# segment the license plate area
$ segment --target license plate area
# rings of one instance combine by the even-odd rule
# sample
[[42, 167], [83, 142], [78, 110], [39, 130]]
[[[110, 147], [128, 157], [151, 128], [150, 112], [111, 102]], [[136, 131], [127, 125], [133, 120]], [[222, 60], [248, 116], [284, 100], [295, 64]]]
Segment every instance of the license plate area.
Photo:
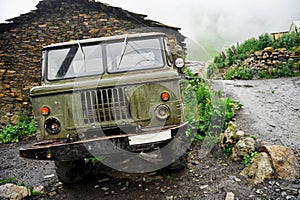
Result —
[[155, 142], [164, 141], [172, 138], [171, 131], [172, 130], [167, 130], [163, 131], [154, 133], [145, 134], [133, 136], [128, 137], [129, 141], [129, 145], [135, 145], [151, 143]]

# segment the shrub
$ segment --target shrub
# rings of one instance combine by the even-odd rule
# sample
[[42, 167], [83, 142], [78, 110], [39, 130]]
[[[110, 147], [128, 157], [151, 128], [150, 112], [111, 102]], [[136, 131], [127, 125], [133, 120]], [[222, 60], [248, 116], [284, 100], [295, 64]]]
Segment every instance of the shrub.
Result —
[[239, 45], [238, 45], [237, 49], [239, 54], [243, 54], [250, 53], [254, 52], [258, 47], [257, 46], [257, 40], [254, 38], [250, 38], [252, 39], [249, 39], [245, 41]]
[[275, 45], [276, 48], [285, 48], [289, 50], [293, 50], [293, 46], [294, 47], [300, 46], [300, 33], [294, 32], [290, 32], [292, 33], [284, 34], [278, 39], [278, 40]]
[[19, 120], [17, 124], [13, 126], [14, 125], [8, 125], [0, 131], [0, 144], [15, 142], [19, 142], [19, 140], [23, 138], [31, 135], [37, 132], [36, 131], [34, 120], [32, 120], [26, 112], [21, 112], [19, 115]]
[[253, 72], [252, 70], [245, 67], [244, 67], [239, 71], [238, 75], [239, 73], [239, 78], [243, 79], [244, 80], [251, 80], [253, 77]]
[[222, 132], [227, 128], [227, 124], [234, 115], [236, 110], [241, 106], [238, 101], [233, 100], [229, 98], [220, 98], [220, 94], [212, 91], [206, 81], [198, 77], [193, 76], [187, 69], [185, 72], [190, 78], [190, 79], [186, 81], [185, 87], [183, 88], [185, 111], [185, 120], [189, 121], [190, 127], [188, 134], [192, 132], [195, 133], [195, 140], [202, 141], [205, 136], [209, 136], [211, 142], [216, 142], [215, 135]]
[[232, 80], [237, 78], [238, 77], [238, 73], [235, 68], [229, 68], [226, 73], [225, 76], [225, 80]]
[[255, 50], [262, 50], [267, 47], [273, 47], [274, 45], [274, 41], [272, 37], [269, 35], [271, 34], [265, 33], [261, 35], [260, 34], [258, 41], [257, 47], [259, 47]]

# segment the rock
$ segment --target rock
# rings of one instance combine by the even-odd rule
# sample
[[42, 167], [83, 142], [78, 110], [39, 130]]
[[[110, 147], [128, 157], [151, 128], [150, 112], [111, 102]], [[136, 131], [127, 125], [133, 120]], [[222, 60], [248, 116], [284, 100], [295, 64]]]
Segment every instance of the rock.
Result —
[[47, 192], [45, 187], [43, 185], [39, 185], [34, 187], [33, 186], [33, 191], [35, 191], [39, 193], [43, 193]]
[[10, 120], [13, 125], [16, 125], [19, 121], [19, 113], [15, 113], [11, 118]]
[[225, 131], [224, 133], [220, 134], [219, 138], [218, 139], [218, 143], [220, 147], [224, 149], [225, 148], [229, 145], [232, 144], [236, 144], [238, 140], [238, 137], [236, 133], [236, 125], [234, 123], [230, 122], [229, 121], [228, 127]]
[[235, 196], [233, 192], [227, 192], [225, 199], [226, 200], [234, 200], [234, 196]]
[[193, 165], [199, 165], [201, 163], [199, 161], [195, 160], [189, 160], [188, 162], [192, 164]]
[[6, 183], [8, 184], [2, 185], [0, 187], [0, 199], [3, 200], [19, 200], [28, 199], [31, 197], [31, 193], [29, 189], [23, 186], [18, 186], [10, 183]]
[[170, 195], [172, 196], [166, 196], [166, 200], [173, 200], [174, 198], [174, 196]]
[[272, 163], [278, 177], [278, 178], [290, 181], [294, 181], [298, 179], [299, 177], [299, 173], [298, 168], [299, 170], [299, 164], [297, 159], [294, 154], [293, 150], [291, 148], [277, 145], [272, 145], [270, 146], [264, 145], [261, 147], [261, 151], [266, 152], [271, 158]]
[[239, 138], [243, 138], [245, 136], [245, 132], [240, 130], [236, 132], [237, 137]]
[[199, 189], [200, 188], [202, 190], [208, 188], [208, 185], [200, 185]]
[[109, 189], [108, 187], [102, 187], [101, 190], [106, 191], [110, 190]]
[[254, 158], [253, 163], [247, 166], [240, 174], [246, 178], [248, 182], [250, 187], [252, 187], [258, 184], [263, 182], [265, 179], [269, 179], [273, 177], [274, 171], [273, 171], [271, 163], [270, 158], [267, 153], [261, 152], [263, 153], [260, 153]]
[[253, 138], [249, 137], [242, 139], [238, 141], [232, 149], [232, 152], [231, 157], [234, 161], [238, 161], [242, 159], [244, 155], [245, 155], [249, 154], [255, 150], [255, 140]]
[[98, 180], [98, 183], [106, 182], [110, 180], [109, 178], [103, 178], [105, 179]]
[[273, 52], [274, 50], [274, 48], [272, 47], [267, 47], [263, 49], [265, 50], [263, 51]]

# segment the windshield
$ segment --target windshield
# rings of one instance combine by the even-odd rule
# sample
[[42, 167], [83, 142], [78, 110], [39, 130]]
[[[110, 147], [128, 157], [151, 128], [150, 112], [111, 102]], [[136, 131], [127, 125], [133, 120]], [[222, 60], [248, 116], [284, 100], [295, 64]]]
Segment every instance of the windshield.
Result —
[[145, 69], [162, 67], [164, 66], [163, 59], [161, 44], [160, 40], [157, 38], [141, 40], [131, 40], [126, 37], [124, 40], [119, 41], [112, 43], [107, 44], [106, 48], [107, 54], [107, 58], [108, 72], [112, 73]]
[[[56, 80], [81, 77], [95, 75], [103, 75], [104, 71], [111, 73], [146, 69], [159, 68], [164, 66], [164, 57], [162, 46], [163, 46], [162, 39], [158, 38], [134, 39], [126, 37], [122, 40], [120, 40], [102, 43], [82, 44], [79, 41], [71, 46], [65, 46], [55, 49], [48, 49], [46, 52], [46, 68], [47, 80]], [[108, 64], [104, 67], [104, 63]], [[103, 52], [105, 48], [106, 53]]]
[[100, 44], [96, 44], [87, 46], [81, 46], [79, 42], [77, 45], [72, 46], [65, 48], [49, 50], [47, 54], [47, 76], [48, 80], [52, 80], [79, 77], [91, 75], [98, 75], [103, 74], [104, 71], [102, 55], [102, 52]]

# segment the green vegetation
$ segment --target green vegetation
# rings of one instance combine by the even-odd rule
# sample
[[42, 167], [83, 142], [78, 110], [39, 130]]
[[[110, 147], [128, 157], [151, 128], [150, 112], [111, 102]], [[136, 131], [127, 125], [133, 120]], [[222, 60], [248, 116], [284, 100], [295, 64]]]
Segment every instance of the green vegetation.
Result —
[[8, 125], [0, 131], [0, 144], [16, 142], [19, 142], [20, 139], [27, 137], [36, 133], [36, 130], [34, 120], [31, 119], [27, 112], [21, 112], [19, 115], [19, 120], [17, 124], [13, 126], [14, 125]]
[[194, 133], [196, 141], [203, 141], [206, 136], [209, 142], [213, 143], [217, 143], [217, 136], [226, 129], [229, 121], [234, 117], [235, 111], [239, 109], [241, 106], [240, 102], [229, 98], [222, 98], [220, 93], [211, 91], [208, 83], [204, 80], [191, 74], [189, 70], [185, 68], [185, 74], [190, 78], [186, 81], [183, 93], [184, 97], [185, 111], [185, 120], [189, 121], [190, 127], [188, 134]]
[[256, 152], [253, 152], [249, 154], [243, 156], [243, 163], [245, 167], [249, 165], [249, 163], [251, 163], [254, 158], [254, 157], [258, 155], [258, 152], [254, 151]]
[[18, 180], [12, 177], [8, 178], [7, 178], [0, 180], [0, 185], [4, 185], [8, 183], [14, 184], [18, 186], [23, 186], [28, 188], [31, 192], [32, 196], [38, 197], [37, 196], [45, 195], [48, 193], [46, 192], [41, 192], [33, 190], [33, 186], [26, 186], [24, 182], [18, 183], [20, 182], [16, 181]]
[[228, 157], [229, 157], [235, 144], [230, 144], [226, 145], [226, 146], [223, 150], [224, 154]]
[[[243, 79], [247, 80], [255, 78], [271, 78], [286, 77], [291, 76], [300, 75], [300, 63], [299, 59], [300, 55], [300, 33], [295, 32], [291, 32], [282, 35], [278, 40], [274, 40], [270, 34], [266, 33], [260, 35], [257, 39], [251, 38], [236, 46], [232, 46], [224, 51], [226, 53], [222, 53], [214, 58], [211, 64], [208, 66], [207, 75], [211, 79], [217, 71], [225, 74], [223, 78], [226, 79]], [[251, 55], [255, 55], [257, 53], [265, 53], [264, 49], [272, 47], [271, 53], [274, 49], [280, 51], [286, 51], [282, 55], [278, 62], [272, 63], [272, 61], [268, 63], [268, 67], [264, 68], [262, 64], [257, 67], [251, 66], [248, 59]], [[296, 59], [289, 59], [285, 54], [294, 55], [291, 57], [299, 57]], [[276, 59], [278, 59], [276, 54]]]

